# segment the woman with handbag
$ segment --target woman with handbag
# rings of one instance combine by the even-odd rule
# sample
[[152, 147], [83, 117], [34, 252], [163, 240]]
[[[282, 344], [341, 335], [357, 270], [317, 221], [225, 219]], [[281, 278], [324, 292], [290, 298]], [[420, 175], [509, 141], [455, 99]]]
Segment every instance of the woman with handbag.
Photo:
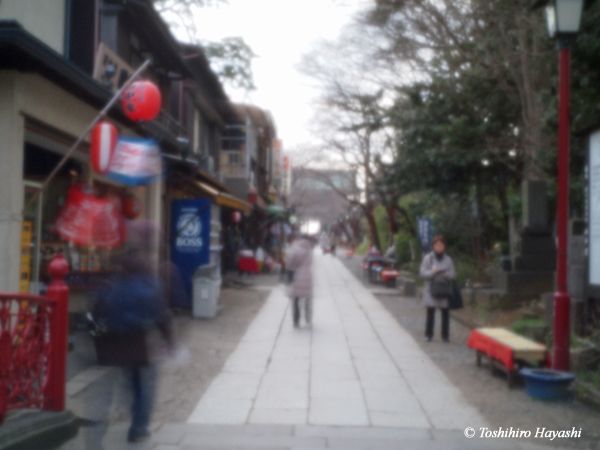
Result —
[[444, 342], [449, 342], [449, 299], [453, 294], [453, 281], [455, 277], [455, 272], [452, 259], [446, 253], [446, 243], [443, 236], [439, 235], [433, 238], [432, 243], [432, 247], [433, 251], [424, 256], [420, 269], [420, 276], [426, 280], [423, 295], [423, 301], [427, 311], [425, 334], [426, 341], [431, 341], [434, 333], [435, 315], [436, 308], [441, 310], [442, 320], [441, 335]]
[[312, 322], [312, 300], [313, 292], [312, 269], [313, 244], [308, 236], [303, 235], [294, 241], [289, 249], [286, 253], [285, 264], [289, 274], [288, 280], [289, 284], [288, 294], [293, 302], [293, 317], [294, 327], [299, 327], [300, 319], [300, 299], [304, 299], [305, 313], [305, 322], [310, 326]]

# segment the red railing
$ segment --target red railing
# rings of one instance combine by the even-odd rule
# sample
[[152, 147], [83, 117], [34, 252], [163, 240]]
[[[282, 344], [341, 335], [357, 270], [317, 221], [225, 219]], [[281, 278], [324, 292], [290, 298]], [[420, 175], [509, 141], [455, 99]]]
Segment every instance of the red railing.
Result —
[[69, 291], [63, 280], [68, 272], [68, 263], [59, 254], [50, 264], [49, 271], [53, 279], [46, 297], [18, 294], [0, 294], [0, 424], [2, 423], [8, 410], [24, 408], [37, 408], [61, 412], [65, 407], [66, 365], [68, 330], [68, 301]]

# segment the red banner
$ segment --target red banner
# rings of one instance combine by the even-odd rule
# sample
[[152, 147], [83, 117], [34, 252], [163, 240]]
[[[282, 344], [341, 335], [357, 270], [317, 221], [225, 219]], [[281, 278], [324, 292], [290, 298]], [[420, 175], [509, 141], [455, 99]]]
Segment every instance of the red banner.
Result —
[[119, 199], [99, 198], [87, 192], [82, 185], [77, 185], [70, 188], [67, 196], [67, 200], [58, 217], [55, 227], [55, 232], [66, 240], [81, 245], [100, 248], [111, 248], [122, 244], [125, 240], [126, 235], [124, 219], [120, 212]]

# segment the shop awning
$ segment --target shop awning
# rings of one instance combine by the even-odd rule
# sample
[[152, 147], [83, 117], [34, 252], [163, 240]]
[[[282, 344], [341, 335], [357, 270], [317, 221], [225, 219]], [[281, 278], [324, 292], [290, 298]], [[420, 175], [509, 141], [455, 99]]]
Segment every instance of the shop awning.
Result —
[[252, 205], [238, 198], [226, 193], [221, 193], [215, 198], [215, 203], [219, 205], [239, 210], [245, 213], [250, 213], [252, 210]]
[[185, 177], [205, 194], [212, 198], [215, 204], [226, 207], [238, 210], [245, 213], [251, 213], [253, 206], [249, 203], [244, 201], [230, 194], [223, 192], [208, 184], [191, 178]]
[[270, 214], [275, 215], [282, 215], [285, 213], [285, 209], [282, 207], [278, 205], [269, 205], [268, 209]]

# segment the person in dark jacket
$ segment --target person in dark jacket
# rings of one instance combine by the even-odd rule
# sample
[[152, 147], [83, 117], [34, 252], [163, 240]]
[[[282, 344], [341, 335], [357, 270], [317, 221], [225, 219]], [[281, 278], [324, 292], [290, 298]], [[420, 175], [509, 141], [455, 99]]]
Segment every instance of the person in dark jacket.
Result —
[[110, 344], [109, 365], [122, 366], [133, 395], [131, 412], [132, 420], [128, 435], [128, 442], [137, 442], [147, 439], [150, 434], [148, 429], [155, 391], [156, 371], [150, 361], [149, 349], [146, 342], [148, 333], [156, 327], [172, 348], [172, 336], [170, 326], [170, 313], [165, 300], [165, 290], [162, 282], [155, 274], [151, 260], [152, 236], [156, 231], [150, 222], [141, 221], [130, 226], [129, 233], [132, 237], [120, 259], [120, 270], [118, 275], [100, 297], [94, 315], [101, 322], [106, 334], [104, 340]]
[[449, 280], [454, 280], [455, 276], [455, 272], [452, 259], [446, 253], [446, 242], [443, 236], [439, 235], [433, 238], [432, 243], [432, 247], [433, 251], [425, 255], [422, 261], [420, 269], [420, 276], [426, 280], [423, 295], [423, 302], [427, 312], [425, 335], [426, 340], [431, 341], [433, 336], [435, 319], [435, 310], [440, 308], [442, 317], [442, 325], [441, 330], [442, 338], [445, 342], [449, 342], [449, 306], [447, 298], [435, 298], [431, 293], [431, 284], [434, 277], [443, 277]]

